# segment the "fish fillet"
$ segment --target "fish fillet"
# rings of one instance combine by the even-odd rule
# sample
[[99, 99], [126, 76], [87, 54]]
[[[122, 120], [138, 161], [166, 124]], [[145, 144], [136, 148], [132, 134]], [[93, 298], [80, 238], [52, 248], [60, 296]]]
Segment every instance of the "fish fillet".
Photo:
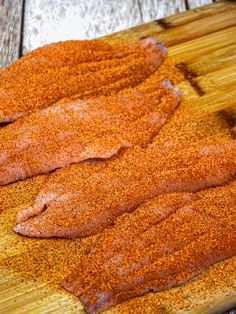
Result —
[[24, 235], [35, 237], [83, 237], [98, 233], [108, 226], [114, 223], [115, 218], [124, 213], [131, 211], [140, 204], [157, 195], [174, 192], [191, 192], [222, 184], [230, 180], [236, 174], [236, 141], [232, 140], [196, 143], [187, 148], [169, 149], [161, 149], [159, 145], [153, 144], [146, 149], [138, 147], [125, 152], [122, 157], [103, 165], [88, 165], [78, 164], [59, 170], [52, 174], [46, 185], [39, 193], [33, 205], [19, 213], [18, 219], [20, 223], [13, 229]]
[[[185, 207], [193, 205], [195, 210], [206, 218], [208, 217], [216, 220], [223, 227], [226, 223], [228, 227], [233, 227], [235, 224], [234, 215], [235, 217], [236, 195], [235, 191], [236, 187], [236, 179], [232, 182], [225, 186], [215, 188], [211, 188], [201, 191], [193, 193], [170, 193], [157, 196], [146, 202], [141, 205], [131, 213], [127, 213], [117, 218], [115, 222], [115, 228], [108, 228], [103, 231], [96, 244], [92, 248], [90, 252], [94, 254], [95, 253], [102, 252], [108, 255], [114, 250], [129, 250], [129, 246], [134, 244], [138, 238], [140, 249], [140, 243], [145, 244], [142, 241], [142, 234], [150, 235], [148, 241], [152, 242], [156, 239], [151, 235], [150, 230], [164, 221], [179, 210], [179, 208]], [[110, 247], [109, 252], [107, 249], [108, 242]], [[209, 201], [211, 205], [209, 206]]]
[[181, 93], [168, 82], [164, 82], [155, 88], [128, 89], [122, 93], [109, 96], [101, 96], [94, 99], [86, 100], [62, 101], [52, 106], [25, 117], [0, 130], [0, 184], [2, 185], [42, 173], [46, 173], [58, 168], [64, 167], [70, 164], [91, 158], [108, 158], [115, 154], [123, 147], [129, 147], [136, 144], [144, 144], [148, 143], [177, 107], [181, 98]]
[[[119, 47], [110, 49], [110, 58], [101, 61], [91, 62], [91, 55], [86, 63], [66, 64], [67, 59], [59, 54], [58, 57], [63, 59], [58, 61], [63, 66], [59, 67], [42, 67], [41, 73], [37, 68], [40, 63], [40, 51], [36, 54], [23, 61], [19, 61], [19, 65], [15, 64], [12, 70], [9, 69], [8, 76], [5, 72], [1, 74], [3, 77], [0, 84], [0, 122], [8, 122], [13, 121], [24, 115], [49, 106], [60, 100], [60, 99], [73, 96], [77, 98], [86, 98], [98, 95], [114, 93], [124, 88], [135, 86], [140, 83], [157, 69], [164, 60], [166, 55], [166, 49], [155, 40], [150, 38], [139, 42], [131, 48], [124, 50], [123, 54]], [[17, 76], [17, 72], [24, 66], [24, 71]], [[42, 55], [42, 64], [48, 65]], [[79, 54], [85, 54], [85, 50], [82, 49]], [[53, 66], [56, 60], [48, 62]], [[96, 60], [96, 50], [92, 60]], [[47, 52], [51, 51], [49, 46], [45, 51]], [[90, 45], [94, 46], [94, 40]], [[38, 62], [34, 64], [35, 58]], [[45, 52], [42, 48], [41, 53]], [[85, 55], [89, 54], [88, 50]], [[49, 58], [50, 52], [46, 59]], [[51, 49], [55, 48], [55, 44]]]
[[[0, 71], [0, 79], [6, 81], [12, 77], [18, 76], [21, 78], [26, 78], [30, 74], [37, 74], [51, 68], [58, 68], [96, 61], [106, 60], [114, 57], [114, 46], [100, 40], [70, 40], [66, 41], [49, 44], [36, 49], [22, 57], [10, 66], [7, 67]], [[130, 48], [129, 51], [123, 54], [118, 52], [117, 58], [130, 54]]]
[[6, 82], [11, 77], [27, 78], [28, 74], [37, 74], [53, 68], [72, 67], [79, 64], [89, 65], [91, 63], [107, 60], [119, 59], [128, 56], [132, 55], [138, 52], [142, 53], [146, 49], [150, 48], [149, 43], [156, 40], [151, 38], [147, 38], [139, 42], [128, 45], [126, 44], [112, 45], [101, 40], [70, 40], [49, 44], [38, 48], [25, 55], [10, 66], [5, 68], [0, 71], [0, 78]]
[[133, 213], [124, 215], [117, 220], [113, 228], [106, 229], [90, 253], [82, 258], [79, 268], [70, 275], [63, 283], [63, 287], [79, 297], [87, 312], [95, 314], [127, 299], [152, 291], [161, 291], [184, 283], [205, 270], [211, 265], [219, 261], [232, 256], [236, 253], [236, 196], [235, 191], [236, 185], [233, 184], [211, 189], [198, 193], [171, 194], [157, 197], [136, 209]]

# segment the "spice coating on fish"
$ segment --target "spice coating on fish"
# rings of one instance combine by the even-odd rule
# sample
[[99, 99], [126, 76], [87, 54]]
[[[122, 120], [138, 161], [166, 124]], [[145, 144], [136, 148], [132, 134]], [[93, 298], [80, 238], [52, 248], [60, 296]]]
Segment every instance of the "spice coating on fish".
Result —
[[117, 217], [126, 212], [132, 211], [139, 205], [157, 195], [174, 192], [193, 192], [226, 183], [236, 174], [236, 140], [230, 140], [226, 141], [204, 142], [191, 145], [187, 148], [171, 149], [161, 149], [157, 144], [152, 144], [146, 149], [138, 147], [129, 150], [120, 158], [103, 165], [86, 166], [81, 164], [77, 164], [54, 172], [45, 186], [39, 193], [32, 206], [22, 211], [19, 215], [19, 224], [13, 229], [24, 235], [36, 237], [83, 237], [98, 233], [113, 223]]
[[[116, 222], [113, 228], [106, 229], [92, 248], [91, 252], [83, 257], [79, 266], [63, 283], [63, 287], [79, 297], [85, 308], [86, 312], [96, 314], [114, 305], [136, 296], [153, 291], [161, 291], [184, 283], [204, 271], [213, 264], [236, 254], [236, 199], [235, 188], [235, 182], [221, 187], [208, 189], [197, 193], [180, 193], [165, 195], [154, 198], [142, 206], [138, 207], [134, 212], [121, 216]], [[127, 233], [127, 226], [131, 227]]]
[[[128, 87], [132, 87], [140, 83], [157, 69], [164, 60], [167, 54], [166, 50], [162, 45], [152, 38], [148, 38], [130, 46], [113, 46], [97, 41], [82, 41], [82, 43], [74, 41], [50, 45], [40, 49], [24, 57], [11, 66], [0, 73], [0, 122], [8, 122], [16, 120], [20, 117], [51, 105], [63, 98], [69, 97], [84, 98], [100, 95], [108, 95]], [[54, 57], [58, 52], [58, 58]], [[72, 54], [69, 53], [71, 48]], [[78, 46], [82, 46], [81, 50]]]
[[120, 149], [138, 144], [146, 144], [156, 135], [161, 127], [176, 109], [182, 96], [178, 89], [174, 88], [169, 82], [164, 82], [158, 86], [146, 88], [128, 89], [111, 96], [101, 96], [93, 99], [68, 101], [64, 100], [52, 106], [25, 117], [0, 130], [0, 184], [2, 185], [42, 173], [46, 173], [65, 166], [91, 158], [108, 158], [117, 153]]

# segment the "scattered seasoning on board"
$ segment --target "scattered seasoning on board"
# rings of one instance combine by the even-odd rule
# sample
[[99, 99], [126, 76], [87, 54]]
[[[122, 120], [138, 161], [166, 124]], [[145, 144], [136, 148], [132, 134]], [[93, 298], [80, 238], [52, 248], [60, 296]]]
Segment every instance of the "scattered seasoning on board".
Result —
[[[24, 277], [35, 281], [36, 283], [43, 282], [60, 289], [60, 283], [70, 272], [78, 266], [81, 258], [90, 248], [92, 244], [96, 240], [96, 236], [84, 239], [37, 239], [22, 237], [12, 231], [12, 227], [15, 225], [17, 212], [31, 203], [34, 199], [37, 193], [44, 184], [48, 176], [45, 175], [9, 185], [0, 188], [0, 201], [1, 205], [0, 218], [1, 227], [0, 231], [1, 237], [1, 242], [4, 239], [0, 253], [0, 268], [8, 269], [18, 273]], [[184, 307], [188, 304], [196, 305], [195, 295], [200, 295], [198, 296], [204, 299], [206, 290], [211, 291], [219, 290], [219, 297], [224, 293], [220, 289], [222, 283], [229, 288], [226, 293], [230, 294], [235, 288], [234, 276], [226, 276], [227, 273], [231, 274], [235, 273], [236, 258], [234, 258], [216, 265], [208, 270], [207, 274], [200, 277], [189, 286], [180, 287], [156, 294], [149, 294], [142, 297], [136, 298], [117, 306], [106, 313], [149, 313], [152, 311], [159, 311], [165, 313], [171, 304], [175, 304], [175, 308], [179, 308]], [[204, 138], [229, 138], [230, 134], [229, 129], [224, 119], [220, 116], [207, 116], [197, 111], [194, 101], [191, 103], [186, 99], [160, 133], [155, 140], [162, 143], [168, 140], [174, 144], [182, 144], [186, 146], [191, 142], [200, 140]], [[157, 72], [157, 81], [161, 76], [161, 80], [165, 77], [172, 78], [174, 83], [178, 82], [182, 75], [171, 65], [168, 59]]]
[[126, 214], [118, 218], [113, 228], [107, 229], [102, 233], [96, 245], [92, 247], [92, 253], [84, 256], [77, 270], [63, 282], [63, 286], [75, 295], [79, 295], [89, 313], [93, 313], [95, 308], [98, 312], [104, 309], [132, 297], [141, 295], [149, 291], [160, 291], [185, 282], [204, 271], [216, 262], [233, 256], [236, 252], [236, 236], [235, 232], [236, 222], [236, 196], [235, 192], [236, 180], [221, 187], [217, 187], [194, 193], [183, 193], [167, 194], [154, 198], [130, 214]]

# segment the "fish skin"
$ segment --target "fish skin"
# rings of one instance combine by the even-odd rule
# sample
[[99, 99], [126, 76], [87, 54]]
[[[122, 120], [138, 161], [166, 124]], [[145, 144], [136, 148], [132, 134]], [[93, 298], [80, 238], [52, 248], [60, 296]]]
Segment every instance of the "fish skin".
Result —
[[[45, 186], [39, 193], [33, 205], [19, 214], [19, 223], [13, 230], [27, 236], [38, 237], [85, 237], [99, 232], [114, 223], [115, 219], [122, 214], [132, 211], [139, 205], [157, 195], [175, 192], [193, 192], [226, 183], [236, 174], [236, 157], [235, 150], [236, 144], [235, 140], [207, 142], [195, 144], [187, 148], [182, 148], [171, 150], [161, 151], [159, 146], [152, 145], [145, 149], [138, 147], [126, 151], [122, 157], [107, 164], [96, 168], [87, 169], [87, 177], [80, 175], [86, 167], [81, 164], [76, 164], [55, 172]], [[47, 201], [47, 195], [54, 194], [53, 200]]]
[[101, 96], [94, 99], [86, 100], [62, 101], [52, 106], [25, 117], [0, 130], [0, 185], [6, 184], [42, 173], [46, 173], [59, 168], [91, 158], [109, 158], [118, 153], [120, 149], [138, 144], [146, 144], [156, 135], [161, 127], [176, 109], [182, 96], [180, 92], [166, 81], [154, 88], [138, 89], [128, 89], [122, 93], [110, 96]]
[[[117, 50], [110, 45], [109, 56], [103, 61], [96, 61], [96, 53], [102, 54], [103, 50], [92, 53], [88, 60], [83, 60], [85, 63], [81, 63], [69, 64], [68, 55], [58, 56], [62, 60], [50, 60], [49, 56], [44, 58], [39, 54], [45, 52], [43, 48], [36, 53], [32, 53], [20, 60], [0, 74], [1, 81], [0, 86], [0, 122], [11, 122], [23, 116], [49, 106], [64, 98], [84, 98], [93, 97], [97, 95], [107, 95], [118, 91], [124, 88], [134, 86], [140, 83], [157, 69], [164, 60], [166, 56], [166, 51], [164, 47], [155, 40], [150, 38], [142, 41], [132, 46], [123, 47], [124, 51], [118, 46]], [[45, 48], [48, 52], [54, 48], [58, 48], [56, 44]], [[99, 41], [92, 41], [91, 44], [95, 42], [102, 46]], [[81, 50], [81, 58], [83, 59], [83, 50]], [[94, 54], [94, 63], [91, 59]], [[42, 71], [38, 70], [42, 65]], [[57, 67], [57, 62], [61, 65]]]
[[[120, 217], [113, 227], [105, 230], [92, 248], [91, 252], [83, 257], [77, 270], [75, 270], [63, 281], [62, 286], [67, 290], [80, 297], [86, 311], [93, 314], [99, 313], [103, 310], [128, 299], [152, 291], [161, 291], [185, 283], [202, 272], [215, 263], [236, 254], [236, 235], [235, 231], [236, 225], [236, 207], [235, 181], [227, 186], [208, 189], [197, 193], [181, 193], [169, 194], [169, 201], [166, 195], [157, 197], [144, 204], [146, 211], [146, 222], [150, 221], [148, 226], [143, 223], [144, 208], [139, 207], [131, 213]], [[137, 236], [134, 226], [127, 235], [126, 228], [131, 219], [131, 224], [138, 223], [141, 227]], [[154, 223], [152, 213], [155, 217], [157, 207], [159, 215], [163, 211], [162, 219], [157, 219]], [[165, 211], [169, 205], [172, 207], [169, 212]], [[124, 245], [124, 238], [130, 240]], [[177, 204], [179, 200], [184, 202], [178, 206]], [[227, 216], [228, 209], [232, 214]], [[176, 209], [173, 211], [173, 204]], [[224, 255], [221, 254], [224, 249]]]

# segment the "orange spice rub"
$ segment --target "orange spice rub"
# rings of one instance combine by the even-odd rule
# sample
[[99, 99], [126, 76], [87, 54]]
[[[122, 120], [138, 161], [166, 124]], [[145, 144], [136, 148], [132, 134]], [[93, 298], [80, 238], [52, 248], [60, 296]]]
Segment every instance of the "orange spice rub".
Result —
[[[51, 68], [58, 68], [68, 66], [73, 66], [78, 64], [98, 61], [110, 59], [114, 54], [114, 50], [113, 46], [100, 40], [70, 40], [49, 44], [36, 49], [22, 57], [11, 65], [1, 70], [0, 74], [1, 80], [6, 81], [12, 77], [18, 76], [21, 78], [26, 78], [30, 74], [37, 74], [46, 71]], [[129, 50], [126, 54], [118, 53], [117, 58], [122, 57], [131, 52]]]
[[126, 44], [112, 45], [101, 40], [71, 40], [53, 43], [44, 46], [36, 49], [22, 57], [16, 62], [0, 71], [1, 80], [7, 81], [11, 76], [25, 78], [29, 75], [41, 73], [53, 68], [70, 67], [81, 64], [87, 64], [107, 60], [107, 61], [116, 59], [120, 59], [127, 56], [130, 56], [137, 53], [137, 52], [142, 53], [153, 39], [149, 38], [141, 41], [142, 44], [139, 42], [128, 45]]
[[[151, 236], [145, 242], [149, 241], [152, 242], [151, 234], [154, 235], [151, 230], [175, 213], [182, 207], [190, 207], [195, 209], [199, 213], [205, 217], [209, 217], [214, 219], [223, 226], [225, 223], [230, 228], [235, 226], [235, 206], [236, 196], [235, 192], [236, 186], [236, 181], [235, 179], [228, 184], [221, 187], [211, 188], [201, 191], [193, 193], [173, 193], [160, 195], [146, 202], [141, 205], [131, 213], [127, 213], [121, 216], [116, 219], [114, 228], [107, 228], [100, 234], [99, 239], [91, 248], [90, 253], [95, 253], [102, 252], [108, 256], [115, 250], [129, 250], [129, 246], [136, 241], [139, 243], [139, 250], [144, 243], [142, 240], [143, 238], [143, 234]], [[110, 250], [106, 252], [108, 243], [110, 246]], [[157, 231], [155, 236], [159, 237], [159, 233]]]
[[[32, 53], [25, 62], [20, 61], [11, 67], [1, 73], [2, 77], [0, 85], [0, 122], [6, 122], [13, 121], [26, 114], [51, 105], [62, 98], [76, 95], [76, 97], [84, 98], [104, 94], [110, 94], [118, 91], [126, 87], [134, 86], [140, 83], [157, 69], [166, 57], [166, 51], [163, 46], [153, 39], [146, 39], [136, 44], [126, 48], [123, 53], [121, 47], [110, 47], [109, 52], [110, 56], [103, 61], [96, 61], [96, 57], [92, 60], [90, 55], [93, 47], [97, 42], [100, 47], [99, 41], [91, 41], [91, 50], [84, 49], [78, 50], [78, 53], [88, 57], [87, 63], [70, 63], [65, 57], [63, 53], [58, 55], [58, 62], [63, 66], [57, 67], [52, 60], [49, 66], [45, 59], [49, 58], [50, 52], [55, 59], [55, 50], [60, 51], [59, 47], [63, 50], [63, 44], [55, 45], [46, 49], [47, 57], [43, 56], [45, 52], [43, 49], [37, 53]], [[21, 74], [17, 75], [23, 65], [24, 69]], [[38, 67], [41, 63], [42, 56], [42, 72]], [[69, 50], [70, 45], [67, 41], [65, 44]], [[36, 58], [36, 62], [34, 64], [34, 58]], [[72, 51], [74, 47], [72, 44]]]
[[[0, 264], [8, 268], [21, 273], [24, 277], [49, 284], [56, 288], [62, 280], [72, 269], [76, 269], [79, 261], [87, 249], [93, 242], [95, 237], [83, 239], [61, 239], [60, 241], [54, 239], [39, 241], [22, 237], [12, 237], [10, 229], [14, 223], [17, 207], [21, 204], [32, 202], [40, 187], [45, 183], [48, 176], [39, 176], [33, 179], [23, 181], [3, 187], [1, 187], [1, 220], [3, 224], [4, 230], [9, 237], [9, 242], [7, 242], [7, 246], [1, 253], [2, 259]], [[191, 303], [198, 293], [204, 298], [208, 290], [207, 296], [223, 287], [232, 288], [233, 280], [231, 275], [224, 276], [226, 272], [230, 272], [234, 273], [234, 258], [211, 268], [206, 274], [189, 285], [168, 291], [164, 293], [151, 294], [138, 298], [129, 301], [119, 305], [115, 311], [127, 313], [160, 312], [170, 309], [172, 304], [179, 306], [177, 308], [186, 307], [186, 295], [189, 295], [189, 289], [193, 292], [193, 296], [187, 298], [187, 303]], [[229, 129], [223, 118], [213, 116], [205, 116], [200, 112], [192, 111], [192, 104], [182, 102], [170, 121], [161, 130], [159, 134], [155, 139], [159, 146], [176, 146], [176, 150], [180, 144], [187, 148], [190, 144], [197, 140], [209, 138], [229, 138]], [[177, 84], [175, 80], [178, 75], [174, 67], [170, 67], [169, 59], [166, 59], [155, 74], [150, 79], [155, 76], [157, 82], [166, 79], [173, 79], [174, 84]], [[91, 173], [91, 169], [98, 168], [102, 168], [105, 164], [92, 164], [88, 167], [83, 166], [74, 173], [78, 176], [78, 171], [80, 171], [80, 181], [83, 175], [84, 181]], [[165, 207], [162, 205], [163, 217], [170, 212], [175, 212], [174, 200]], [[143, 204], [142, 219], [147, 225], [152, 224], [145, 215], [147, 207]], [[176, 200], [176, 204], [180, 202], [184, 205], [184, 201], [180, 195]], [[184, 193], [184, 198], [189, 196], [196, 195], [196, 193]], [[137, 216], [137, 220], [132, 219], [133, 222], [137, 221], [139, 227], [141, 223]], [[62, 177], [58, 178], [58, 184], [63, 183]], [[70, 171], [71, 177], [65, 180], [73, 180], [73, 173]], [[219, 212], [215, 210], [213, 214], [219, 216]], [[98, 248], [102, 241], [98, 241], [98, 246], [93, 248]], [[169, 195], [160, 196], [170, 199]], [[154, 220], [155, 213], [150, 211]], [[56, 179], [54, 175], [54, 184], [56, 184]], [[127, 228], [132, 228], [128, 223]], [[134, 228], [130, 231], [133, 235]], [[161, 201], [158, 201], [159, 208]], [[11, 253], [14, 248], [14, 255]], [[228, 209], [225, 213], [229, 214]], [[12, 256], [6, 259], [6, 256]], [[119, 241], [119, 233], [117, 237]], [[168, 299], [168, 303], [164, 301]], [[78, 306], [80, 309], [80, 302]]]
[[0, 170], [1, 174], [0, 185], [5, 184], [36, 175], [40, 173], [46, 173], [58, 168], [64, 167], [70, 164], [91, 158], [108, 158], [115, 154], [122, 148], [138, 144], [147, 144], [158, 132], [161, 127], [173, 113], [181, 100], [181, 93], [168, 82], [163, 82], [160, 86], [132, 89], [127, 89], [118, 94], [110, 96], [102, 96], [89, 100], [64, 100], [52, 106], [25, 117], [0, 130]]
[[236, 183], [235, 181], [228, 185], [207, 190], [193, 194], [172, 194], [156, 197], [129, 214], [124, 215], [117, 220], [113, 228], [107, 229], [103, 232], [91, 252], [83, 257], [79, 266], [63, 283], [63, 287], [79, 297], [85, 308], [86, 312], [94, 314], [99, 313], [103, 310], [128, 299], [152, 291], [161, 291], [184, 283], [202, 272], [215, 263], [236, 254], [236, 196], [235, 191]]
[[19, 224], [13, 229], [24, 235], [36, 237], [82, 237], [96, 234], [114, 222], [115, 218], [124, 213], [131, 211], [140, 204], [157, 195], [166, 193], [186, 191], [191, 192], [222, 184], [230, 180], [236, 174], [236, 156], [235, 152], [236, 144], [235, 140], [195, 143], [186, 148], [168, 149], [152, 143], [146, 150], [139, 147], [126, 151], [122, 157], [103, 165], [88, 165], [89, 170], [84, 170], [86, 166], [78, 164], [59, 170], [52, 175], [46, 185], [39, 193], [33, 205], [19, 214]]

